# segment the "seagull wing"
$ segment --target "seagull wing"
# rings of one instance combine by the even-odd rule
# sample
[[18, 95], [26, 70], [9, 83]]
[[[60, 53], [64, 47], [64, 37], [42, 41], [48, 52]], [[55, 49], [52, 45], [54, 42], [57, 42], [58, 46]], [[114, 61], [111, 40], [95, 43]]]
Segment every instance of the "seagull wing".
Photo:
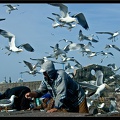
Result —
[[89, 27], [85, 17], [83, 13], [78, 13], [80, 14], [76, 14], [75, 16], [77, 19], [79, 23], [83, 28], [87, 30], [88, 28], [89, 30]]
[[34, 60], [38, 61], [38, 62], [40, 65], [44, 63], [44, 59], [38, 59], [40, 58], [37, 59], [31, 58], [29, 59]]
[[68, 13], [68, 7], [66, 5], [62, 4], [60, 4], [60, 9], [61, 15], [62, 17], [66, 17]]
[[53, 21], [56, 21], [52, 18], [48, 17], [47, 18]]
[[28, 67], [31, 71], [33, 71], [33, 67], [31, 63], [24, 60], [23, 61]]
[[120, 47], [119, 49], [116, 45], [112, 45], [112, 47], [119, 51], [120, 51]]
[[111, 32], [95, 32], [98, 34], [108, 34], [113, 35], [113, 33]]
[[12, 102], [8, 99], [1, 99], [0, 101], [0, 105], [3, 104], [10, 104]]
[[34, 52], [34, 50], [32, 46], [28, 43], [24, 44], [20, 44], [22, 45], [18, 46], [19, 47], [17, 48], [22, 47], [26, 50], [30, 52]]
[[13, 6], [9, 4], [8, 5], [4, 5], [10, 8], [11, 9], [13, 9]]
[[1, 17], [0, 21], [2, 21], [6, 19], [4, 18], [2, 19]]

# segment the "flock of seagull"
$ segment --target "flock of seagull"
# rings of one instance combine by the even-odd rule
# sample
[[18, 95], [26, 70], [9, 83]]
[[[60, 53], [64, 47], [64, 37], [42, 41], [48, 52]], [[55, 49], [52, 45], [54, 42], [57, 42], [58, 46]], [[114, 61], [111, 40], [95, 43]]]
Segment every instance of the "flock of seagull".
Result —
[[[65, 65], [64, 70], [69, 74], [71, 74], [70, 70], [80, 69], [83, 67], [81, 63], [73, 57], [69, 57], [67, 54], [68, 52], [77, 51], [79, 51], [77, 52], [83, 55], [81, 56], [86, 56], [91, 59], [92, 57], [100, 55], [104, 56], [101, 60], [101, 64], [104, 60], [104, 59], [109, 57], [109, 55], [113, 57], [115, 55], [111, 52], [104, 52], [103, 50], [95, 52], [96, 51], [91, 51], [91, 47], [93, 48], [95, 47], [91, 44], [94, 43], [99, 43], [99, 38], [97, 35], [95, 39], [93, 34], [89, 36], [83, 34], [82, 30], [80, 28], [79, 33], [79, 38], [78, 36], [79, 43], [77, 43], [74, 42], [66, 39], [62, 39], [57, 42], [54, 47], [51, 44], [50, 48], [52, 48], [52, 53], [45, 52], [49, 54], [42, 58], [30, 58], [30, 60], [35, 61], [37, 62], [34, 64], [31, 62], [24, 60], [23, 61], [24, 65], [28, 67], [28, 71], [19, 72], [21, 73], [19, 74], [27, 73], [31, 74], [35, 76], [38, 74], [40, 74], [40, 71], [36, 68], [40, 68], [42, 64], [48, 60], [50, 60], [54, 62], [54, 63], [61, 64]], [[65, 27], [69, 30], [71, 31], [73, 29], [78, 25], [80, 25], [83, 29], [88, 30], [89, 28], [85, 15], [82, 13], [81, 12], [73, 15], [70, 15], [71, 13], [66, 5], [62, 3], [47, 3], [50, 5], [59, 9], [60, 10], [60, 14], [54, 13], [51, 14], [56, 18], [48, 17], [50, 16], [47, 17], [48, 19], [53, 21], [52, 26], [55, 29], [57, 29], [57, 27], [61, 27], [61, 28]], [[14, 34], [6, 30], [0, 29], [0, 35], [8, 39], [8, 46], [5, 46], [5, 50], [6, 48], [8, 50], [7, 54], [9, 55], [13, 52], [18, 53], [23, 52], [23, 47], [26, 51], [30, 52], [34, 52], [35, 51], [33, 47], [28, 43], [24, 43], [20, 45], [17, 45], [16, 42], [16, 38]], [[96, 86], [87, 83], [89, 88], [95, 88], [96, 90], [95, 94], [91, 96], [90, 97], [87, 102], [88, 102], [88, 106], [90, 107], [95, 99], [99, 99], [97, 98], [100, 97], [101, 90], [102, 92], [105, 88], [109, 89], [109, 86], [106, 84], [101, 84], [100, 86]], [[111, 35], [108, 39], [108, 40], [112, 40], [112, 42], [115, 42], [116, 41], [116, 37], [120, 35], [120, 32], [118, 31], [114, 32], [95, 32], [98, 34], [107, 34]], [[3, 5], [8, 7], [7, 11], [10, 15], [13, 10], [19, 10], [16, 8], [20, 5], [13, 6], [9, 4], [7, 5]], [[109, 44], [105, 46], [105, 49], [109, 50], [107, 49], [113, 48], [117, 50], [118, 51], [120, 51], [120, 49], [114, 44]], [[106, 66], [111, 67], [112, 67], [113, 71], [118, 71], [120, 68], [116, 68], [118, 67], [114, 64], [109, 64]], [[63, 47], [64, 48], [60, 48], [59, 43], [62, 42], [62, 41], [68, 44]], [[80, 43], [82, 41], [88, 41], [88, 44], [86, 44]], [[70, 62], [74, 62], [74, 66], [72, 66], [71, 67]], [[6, 20], [5, 18], [1, 18], [0, 21], [2, 21]], [[60, 57], [61, 61], [57, 61]], [[54, 60], [52, 60], [48, 58], [56, 59]], [[81, 85], [85, 83], [80, 83]], [[1, 48], [2, 51], [4, 48]], [[98, 108], [100, 107], [99, 105]]]

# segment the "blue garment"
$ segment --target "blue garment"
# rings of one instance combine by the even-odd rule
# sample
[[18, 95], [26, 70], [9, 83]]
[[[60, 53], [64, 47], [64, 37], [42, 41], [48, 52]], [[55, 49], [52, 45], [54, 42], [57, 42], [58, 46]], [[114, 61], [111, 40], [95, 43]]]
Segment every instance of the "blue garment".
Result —
[[[84, 100], [85, 96], [84, 90], [82, 89], [80, 85], [67, 74], [64, 70], [60, 69], [61, 70], [55, 70], [51, 72], [49, 70], [48, 75], [50, 76], [51, 80], [50, 84], [49, 82], [48, 84], [48, 79], [45, 78], [41, 83], [38, 90], [35, 91], [39, 94], [38, 95], [37, 97], [40, 97], [49, 91], [50, 93], [53, 97], [55, 101], [55, 105], [54, 107], [59, 109], [60, 108], [64, 108], [68, 110], [72, 110], [76, 107]], [[52, 75], [53, 73], [54, 77]], [[54, 79], [54, 80], [52, 79], [53, 77]]]

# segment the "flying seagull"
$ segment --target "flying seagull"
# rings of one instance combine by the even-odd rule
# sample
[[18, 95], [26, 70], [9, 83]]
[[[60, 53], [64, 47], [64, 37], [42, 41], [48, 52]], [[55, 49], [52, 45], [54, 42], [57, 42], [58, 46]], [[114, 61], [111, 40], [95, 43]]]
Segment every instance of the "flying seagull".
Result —
[[61, 15], [60, 13], [59, 21], [66, 24], [75, 22], [76, 24], [80, 24], [83, 28], [87, 30], [89, 27], [85, 17], [83, 13], [79, 13], [72, 16], [68, 15], [71, 13], [68, 11], [68, 7], [62, 3], [49, 3], [49, 4], [54, 6], [59, 7], [60, 11]]
[[67, 45], [62, 49], [66, 52], [71, 51], [78, 50], [82, 49], [85, 45], [80, 43], [75, 43], [71, 42], [71, 43]]
[[114, 32], [95, 32], [98, 34], [108, 34], [112, 36], [107, 39], [112, 40], [112, 42], [116, 40], [115, 39], [119, 34], [120, 36], [120, 32], [118, 31]]
[[19, 10], [17, 9], [19, 8], [15, 7], [20, 5], [14, 5], [14, 6], [10, 4], [8, 4], [3, 6], [7, 6], [9, 8], [5, 11], [8, 12], [10, 15], [11, 11], [15, 10]]
[[113, 48], [119, 51], [120, 51], [120, 48], [115, 45], [107, 44], [105, 47], [105, 49], [109, 50], [107, 49], [112, 48]]
[[104, 52], [102, 51], [99, 53], [103, 55], [101, 56], [105, 56], [105, 57], [101, 59], [101, 64], [105, 58], [108, 58], [108, 55], [114, 56], [114, 54], [110, 52]]
[[63, 55], [67, 56], [66, 52], [62, 49], [59, 48], [59, 44], [58, 43], [54, 46], [56, 47], [51, 46], [49, 47], [53, 48], [54, 55], [57, 60], [58, 58], [58, 56], [62, 54], [65, 54]]
[[92, 42], [96, 42], [95, 43], [99, 41], [93, 38], [94, 35], [87, 36], [82, 33], [82, 30], [79, 30], [79, 35], [78, 40], [83, 41], [83, 40], [87, 40]]
[[63, 25], [59, 23], [54, 19], [50, 17], [46, 17], [49, 19], [53, 21], [52, 26], [53, 28], [62, 27]]
[[23, 73], [28, 73], [33, 75], [37, 75], [35, 74], [38, 73], [40, 74], [40, 72], [38, 72], [36, 68], [38, 64], [37, 62], [35, 65], [31, 65], [33, 64], [24, 60], [23, 61], [27, 67], [28, 67], [30, 71], [25, 71], [20, 73], [22, 74]]
[[11, 99], [1, 99], [0, 102], [0, 107], [5, 108], [6, 112], [7, 112], [8, 107], [14, 104], [14, 98], [18, 96], [13, 95], [9, 98]]
[[30, 44], [28, 43], [22, 44], [18, 46], [16, 46], [15, 41], [15, 35], [11, 33], [4, 30], [0, 29], [0, 35], [1, 35], [6, 38], [8, 38], [9, 42], [9, 46], [10, 47], [6, 46], [6, 50], [7, 48], [10, 52], [8, 55], [12, 54], [11, 53], [11, 52], [15, 52], [18, 53], [23, 51], [22, 47], [26, 50], [30, 52], [34, 52], [34, 50]]

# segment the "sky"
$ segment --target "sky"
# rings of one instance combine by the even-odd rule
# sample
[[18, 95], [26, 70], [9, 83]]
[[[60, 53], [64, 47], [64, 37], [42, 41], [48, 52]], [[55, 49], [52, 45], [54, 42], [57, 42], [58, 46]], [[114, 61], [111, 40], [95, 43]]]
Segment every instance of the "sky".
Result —
[[[52, 53], [53, 51], [51, 47], [49, 46], [55, 46], [56, 43], [59, 43], [59, 47], [62, 48], [66, 45], [68, 44], [63, 41], [59, 42], [59, 40], [63, 39], [67, 39], [72, 41], [76, 43], [81, 43], [86, 44], [89, 42], [85, 40], [83, 41], [79, 41], [78, 38], [79, 30], [81, 29], [83, 33], [83, 34], [87, 36], [92, 34], [97, 35], [99, 39], [97, 40], [100, 42], [94, 43], [92, 42], [94, 48], [91, 48], [92, 51], [107, 51], [104, 48], [107, 44], [114, 44], [118, 46], [119, 48], [120, 44], [120, 39], [119, 35], [117, 38], [119, 38], [114, 42], [113, 42], [107, 38], [111, 36], [107, 34], [96, 34], [96, 32], [102, 31], [110, 32], [114, 32], [118, 30], [120, 30], [120, 4], [118, 3], [63, 3], [68, 7], [68, 11], [72, 12], [71, 13], [71, 15], [75, 14], [80, 13], [80, 12], [84, 14], [86, 19], [89, 26], [89, 30], [85, 30], [84, 28], [79, 25], [78, 25], [70, 31], [65, 28], [59, 28], [59, 27], [54, 29], [52, 26], [53, 21], [49, 20], [47, 17], [55, 18], [52, 14], [52, 13], [56, 13], [60, 14], [60, 11], [58, 7], [53, 6], [46, 3], [22, 3], [17, 6], [18, 10], [16, 10], [12, 11], [10, 15], [6, 11], [7, 7], [3, 5], [7, 4], [5, 3], [0, 3], [0, 18], [6, 18], [6, 20], [2, 21], [0, 21], [0, 29], [2, 29], [10, 32], [16, 36], [16, 44], [19, 45], [25, 43], [30, 43], [35, 50], [34, 52], [29, 52], [25, 50], [19, 54], [13, 53], [10, 55], [5, 54], [6, 50], [0, 50], [0, 56], [1, 60], [0, 65], [0, 82], [4, 81], [5, 77], [8, 82], [10, 76], [12, 81], [12, 82], [16, 82], [20, 78], [22, 78], [24, 82], [34, 81], [38, 81], [43, 79], [43, 75], [38, 73], [35, 77], [27, 73], [21, 74], [19, 73], [24, 71], [29, 70], [28, 67], [24, 67], [25, 65], [22, 60], [25, 60], [34, 64], [37, 62], [35, 61], [30, 60], [30, 58], [44, 58], [42, 57], [49, 55], [44, 52], [47, 52]], [[71, 51], [67, 53], [68, 57], [73, 57], [83, 65], [81, 66], [86, 66], [90, 64], [97, 64], [101, 65], [106, 66], [111, 63], [115, 63], [119, 68], [120, 64], [120, 61], [119, 63], [120, 57], [119, 58], [120, 52], [112, 48], [111, 47], [108, 51], [114, 54], [114, 57], [109, 56], [109, 57], [105, 59], [101, 64], [100, 60], [104, 57], [100, 55], [93, 57], [94, 58], [90, 59], [86, 56], [82, 56], [82, 54], [77, 51]], [[0, 35], [0, 47], [3, 47], [8, 46], [8, 39]], [[60, 69], [64, 66], [62, 65], [55, 64], [56, 69]], [[12, 5], [16, 5], [16, 3], [11, 3]], [[60, 59], [56, 60], [60, 62]], [[94, 38], [97, 39], [96, 35]], [[52, 59], [50, 60], [54, 60], [56, 59]]]

